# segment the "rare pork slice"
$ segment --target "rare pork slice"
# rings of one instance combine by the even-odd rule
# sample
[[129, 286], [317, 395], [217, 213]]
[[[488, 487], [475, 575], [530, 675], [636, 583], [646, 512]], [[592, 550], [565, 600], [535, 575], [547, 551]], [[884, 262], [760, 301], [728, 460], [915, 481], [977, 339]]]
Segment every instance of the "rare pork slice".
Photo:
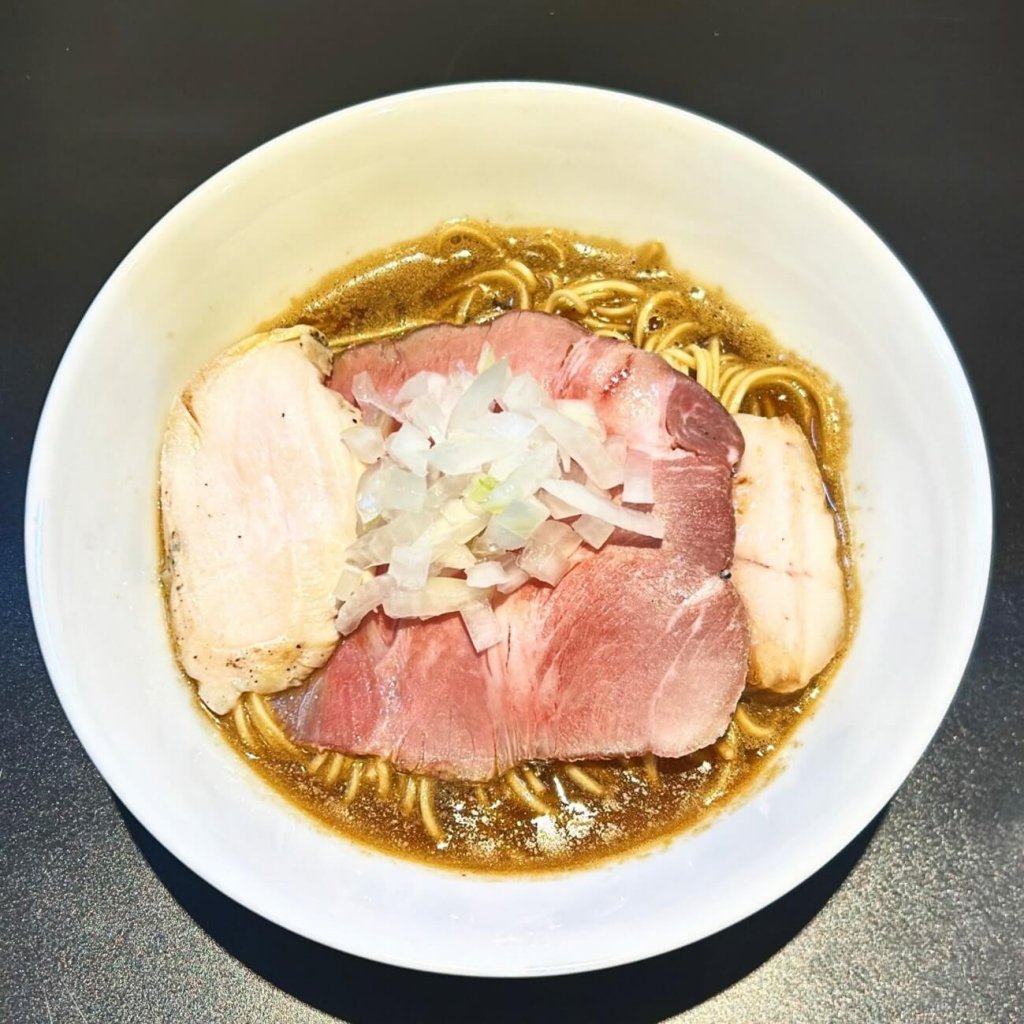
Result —
[[684, 375], [673, 370], [661, 358], [623, 342], [597, 337], [564, 318], [536, 312], [510, 312], [486, 324], [460, 326], [440, 324], [418, 330], [397, 341], [349, 348], [336, 358], [330, 385], [353, 402], [353, 382], [358, 373], [367, 372], [379, 394], [392, 399], [407, 379], [424, 370], [448, 375], [461, 368], [474, 373], [486, 344], [497, 359], [506, 358], [514, 373], [529, 373], [556, 397], [592, 400], [609, 432], [624, 436], [630, 446], [655, 450], [678, 447], [724, 461], [734, 468], [742, 453], [743, 437], [734, 421], [708, 392]]
[[275, 700], [276, 709], [293, 738], [311, 745], [389, 758], [401, 769], [470, 780], [486, 780], [525, 760], [598, 758], [646, 753], [679, 757], [715, 741], [727, 726], [744, 685], [749, 645], [745, 610], [728, 576], [735, 538], [731, 474], [744, 446], [738, 427], [709, 393], [656, 357], [626, 344], [594, 337], [558, 318], [526, 313], [505, 316], [486, 326], [428, 328], [397, 342], [354, 349], [336, 360], [332, 385], [349, 394], [354, 373], [367, 372], [380, 392], [393, 395], [407, 378], [424, 369], [445, 372], [474, 367], [485, 341], [517, 371], [533, 373], [555, 397], [590, 398], [610, 431], [623, 434], [654, 457], [655, 512], [667, 525], [661, 543], [615, 533], [601, 551], [582, 554], [556, 588], [531, 582], [495, 606], [504, 635], [500, 644], [476, 655], [459, 616], [396, 624], [380, 613], [366, 620], [304, 689]]
[[683, 755], [715, 741], [726, 728], [744, 684], [748, 646], [745, 613], [731, 583], [718, 576], [731, 559], [734, 525], [717, 511], [731, 496], [729, 468], [680, 452], [655, 464], [655, 505], [667, 524], [663, 543], [635, 545], [626, 537], [614, 538], [604, 550], [580, 561], [554, 589], [538, 585], [515, 592], [498, 612], [508, 635], [500, 650], [504, 700], [501, 731], [496, 738], [495, 767], [500, 769], [531, 758], [573, 759], [651, 753], [671, 757]]
[[345, 350], [335, 361], [330, 384], [350, 401], [354, 400], [353, 381], [360, 372], [368, 372], [378, 392], [392, 399], [407, 379], [422, 371], [430, 371], [447, 375], [461, 368], [475, 373], [485, 344], [489, 345], [496, 359], [507, 358], [514, 373], [528, 372], [550, 390], [574, 346], [580, 341], [591, 337], [584, 329], [562, 318], [533, 312], [513, 312], [501, 316], [486, 324], [457, 327], [449, 324], [439, 324], [419, 329], [397, 341], [362, 345]]

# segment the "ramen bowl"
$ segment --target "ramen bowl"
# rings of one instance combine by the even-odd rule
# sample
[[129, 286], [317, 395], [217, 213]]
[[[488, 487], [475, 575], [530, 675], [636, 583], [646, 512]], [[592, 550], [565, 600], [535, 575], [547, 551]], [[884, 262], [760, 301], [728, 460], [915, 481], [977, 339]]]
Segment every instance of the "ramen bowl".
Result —
[[[27, 491], [26, 550], [33, 613], [47, 667], [65, 711], [91, 759], [132, 814], [178, 858], [219, 890], [272, 921], [331, 947], [397, 965], [458, 974], [523, 976], [581, 971], [636, 960], [696, 941], [764, 907], [820, 868], [869, 824], [919, 760], [955, 694], [975, 637], [990, 568], [991, 506], [988, 464], [976, 410], [955, 353], [927, 300], [885, 244], [828, 190], [768, 149], [701, 117], [647, 100], [575, 86], [496, 83], [422, 91], [372, 102], [322, 118], [264, 145], [211, 178], [161, 220], [113, 273], [77, 329], [54, 381], [39, 427]], [[329, 832], [289, 804], [250, 771], [204, 718], [176, 666], [165, 623], [156, 514], [158, 451], [170, 402], [200, 366], [329, 271], [365, 253], [464, 216], [515, 224], [553, 225], [633, 243], [660, 238], [677, 264], [727, 294], [791, 348], [827, 372], [845, 393], [852, 421], [847, 484], [861, 584], [861, 616], [851, 648], [815, 712], [777, 756], [777, 770], [704, 828], [619, 860], [546, 876], [466, 876], [371, 851]]]

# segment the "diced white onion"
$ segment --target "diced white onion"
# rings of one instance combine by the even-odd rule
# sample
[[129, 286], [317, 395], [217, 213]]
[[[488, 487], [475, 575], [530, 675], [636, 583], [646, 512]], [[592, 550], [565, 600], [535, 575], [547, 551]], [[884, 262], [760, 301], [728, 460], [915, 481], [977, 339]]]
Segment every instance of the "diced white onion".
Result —
[[526, 441], [538, 428], [536, 421], [529, 417], [518, 413], [505, 411], [486, 413], [475, 420], [467, 427], [469, 432], [507, 439]]
[[511, 379], [508, 360], [502, 359], [477, 375], [455, 404], [449, 420], [449, 432], [460, 430], [473, 420], [479, 418], [488, 412], [507, 387]]
[[[515, 547], [520, 547], [548, 517], [548, 509], [534, 497], [525, 497], [512, 502], [498, 514], [492, 517], [482, 537], [485, 544], [489, 542], [489, 532], [494, 528], [508, 531], [521, 541]], [[514, 549], [507, 546], [506, 550]]]
[[438, 400], [428, 395], [422, 395], [409, 402], [404, 408], [407, 419], [434, 442], [442, 441], [446, 435], [448, 417]]
[[441, 374], [429, 371], [420, 371], [405, 381], [395, 396], [395, 406], [402, 407], [417, 398], [427, 396], [439, 401], [444, 392], [448, 380]]
[[538, 493], [538, 499], [547, 507], [552, 518], [558, 520], [574, 517], [579, 515], [579, 510], [575, 508], [571, 505], [543, 490]]
[[365, 424], [359, 424], [342, 432], [341, 437], [344, 442], [356, 459], [368, 465], [376, 462], [384, 455], [385, 449], [384, 437], [379, 429]]
[[433, 469], [446, 474], [476, 473], [494, 459], [498, 458], [507, 451], [508, 442], [500, 439], [475, 437], [458, 440], [446, 440], [436, 444], [430, 451], [428, 457], [428, 465]]
[[[474, 514], [468, 509], [463, 501], [454, 499], [440, 509], [440, 515], [431, 523], [428, 533], [429, 542], [435, 547], [444, 544], [465, 544], [480, 534], [488, 525], [488, 517], [483, 514]], [[456, 514], [460, 508], [464, 514]]]
[[563, 452], [577, 462], [589, 478], [602, 488], [612, 488], [621, 483], [623, 478], [624, 460], [620, 460], [602, 441], [580, 424], [552, 410], [539, 408], [534, 411], [536, 419], [552, 437]]
[[392, 459], [409, 471], [419, 476], [425, 476], [427, 468], [427, 458], [430, 447], [430, 439], [412, 423], [404, 423], [400, 428], [389, 436], [385, 445], [386, 450]]
[[385, 574], [374, 577], [359, 587], [347, 601], [342, 604], [336, 619], [336, 628], [341, 636], [348, 636], [356, 629], [365, 616], [380, 606], [395, 585], [393, 579]]
[[629, 449], [626, 459], [623, 487], [621, 497], [624, 503], [650, 505], [654, 503], [653, 477], [653, 461], [650, 455], [637, 449]]
[[556, 445], [547, 442], [540, 444], [524, 456], [520, 457], [517, 465], [490, 494], [484, 503], [484, 507], [494, 512], [499, 512], [513, 502], [536, 494], [543, 480], [558, 472], [558, 450]]
[[617, 505], [609, 499], [593, 493], [583, 485], [572, 481], [552, 479], [544, 482], [544, 489], [550, 493], [577, 508], [581, 513], [591, 515], [609, 524], [643, 536], [659, 539], [664, 538], [664, 523], [651, 513], [647, 513]]
[[568, 570], [569, 566], [568, 559], [555, 550], [549, 548], [524, 550], [517, 563], [528, 575], [554, 586], [559, 582]]
[[607, 435], [603, 424], [593, 404], [588, 401], [572, 399], [555, 400], [554, 407], [557, 412], [581, 425], [604, 441]]
[[564, 523], [553, 521], [547, 521], [539, 526], [530, 537], [530, 544], [535, 547], [548, 546], [553, 548], [568, 558], [580, 547], [581, 539], [571, 527]]
[[620, 435], [612, 435], [607, 438], [606, 446], [611, 460], [619, 467], [624, 480], [625, 467], [628, 451], [626, 439]]
[[568, 570], [570, 563], [569, 559], [581, 542], [581, 538], [566, 524], [553, 521], [549, 521], [535, 531], [517, 559], [518, 566], [530, 575], [552, 585], [557, 584]]
[[461, 606], [459, 611], [475, 650], [479, 653], [499, 643], [503, 637], [502, 627], [490, 603], [485, 600], [477, 600]]
[[464, 570], [468, 572], [476, 563], [476, 558], [465, 544], [459, 543], [444, 543], [432, 549], [432, 568], [439, 570], [446, 569]]
[[573, 522], [572, 527], [588, 545], [598, 551], [603, 546], [614, 531], [614, 527], [607, 522], [590, 515], [581, 515]]
[[425, 544], [420, 542], [410, 545], [399, 545], [392, 549], [388, 571], [400, 589], [407, 591], [420, 589], [425, 586], [432, 561], [432, 549]]
[[473, 549], [479, 554], [487, 555], [518, 550], [525, 544], [526, 538], [492, 518]]
[[484, 589], [501, 586], [509, 582], [509, 571], [500, 561], [486, 560], [477, 563], [466, 569], [466, 580], [471, 587]]
[[[506, 441], [506, 451], [489, 463], [487, 475], [497, 482], [502, 482], [522, 467], [524, 460], [528, 458], [531, 451], [531, 443], [519, 441]], [[516, 489], [516, 494], [522, 493], [522, 489]]]
[[392, 549], [398, 546], [412, 544], [427, 533], [434, 522], [430, 512], [407, 512], [399, 515], [394, 519], [365, 533], [349, 546], [346, 552], [346, 558], [349, 563], [358, 568], [368, 568], [389, 563]]
[[[477, 652], [501, 641], [503, 628], [490, 603], [495, 594], [510, 594], [533, 578], [555, 586], [570, 568], [581, 542], [600, 549], [617, 528], [651, 538], [664, 536], [664, 524], [652, 514], [612, 501], [611, 490], [623, 484], [622, 501], [632, 504], [653, 503], [653, 466], [650, 456], [628, 449], [622, 436], [608, 435], [593, 403], [580, 400], [554, 400], [530, 374], [512, 375], [507, 360], [497, 360], [486, 347], [474, 375], [461, 365], [447, 377], [426, 370], [408, 379], [393, 398], [382, 397], [367, 373], [356, 374], [352, 389], [363, 414], [363, 423], [344, 432], [343, 440], [356, 457], [370, 465], [357, 486], [357, 512], [363, 533], [345, 552], [346, 565], [337, 586], [339, 632], [349, 636], [365, 615], [380, 607], [390, 618], [426, 618], [459, 612]], [[387, 572], [374, 576], [371, 570], [386, 566]]]
[[429, 579], [421, 589], [407, 592], [394, 589], [389, 590], [384, 598], [384, 611], [393, 618], [429, 618], [457, 611], [466, 604], [479, 599], [480, 592], [469, 587], [465, 580], [443, 577], [434, 577]]
[[461, 474], [459, 475], [440, 475], [431, 483], [426, 492], [425, 507], [440, 510], [448, 501], [461, 497], [473, 482], [474, 474]]
[[386, 400], [376, 389], [368, 373], [364, 372], [357, 373], [353, 379], [353, 395], [361, 409], [375, 408], [381, 411], [394, 420], [400, 421], [404, 418], [397, 405]]
[[363, 570], [347, 565], [342, 571], [333, 592], [335, 599], [342, 603], [348, 600], [356, 590], [364, 581], [366, 574]]
[[360, 476], [356, 490], [356, 507], [357, 515], [361, 523], [368, 523], [378, 518], [381, 514], [383, 508], [380, 498], [380, 492], [385, 482], [386, 477], [381, 476], [381, 470], [386, 467], [378, 466], [369, 469]]
[[510, 594], [529, 581], [530, 575], [517, 565], [514, 565], [507, 569], [508, 577], [507, 582], [498, 586], [498, 591], [505, 595]]
[[480, 539], [485, 548], [493, 548], [498, 551], [514, 551], [523, 546], [529, 537], [548, 517], [548, 510], [535, 498], [521, 498], [491, 518]]
[[504, 391], [500, 399], [500, 404], [505, 410], [524, 413], [532, 416], [535, 409], [551, 407], [552, 401], [550, 397], [533, 377], [527, 374], [520, 374], [513, 377]]
[[426, 494], [426, 481], [423, 477], [396, 467], [386, 467], [380, 471], [383, 481], [378, 495], [381, 505], [388, 509], [416, 512], [423, 508]]

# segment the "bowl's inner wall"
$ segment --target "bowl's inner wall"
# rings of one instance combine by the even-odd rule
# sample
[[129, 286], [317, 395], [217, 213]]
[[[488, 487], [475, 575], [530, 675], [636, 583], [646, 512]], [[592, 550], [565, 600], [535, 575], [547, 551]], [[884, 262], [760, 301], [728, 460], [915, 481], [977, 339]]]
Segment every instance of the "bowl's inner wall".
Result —
[[[319, 940], [384, 960], [485, 973], [518, 973], [625, 960], [698, 938], [763, 905], [823, 863], [876, 813], [920, 753], [952, 698], [980, 611], [988, 559], [987, 472], [974, 409], [940, 326], [913, 284], [874, 236], [835, 199], [780, 159], [731, 133], [667, 108], [592, 91], [503, 87], [414, 96], [324, 119], [266, 147], [214, 178], [161, 223], [119, 269], [85, 319], [55, 383], [35, 458], [30, 561], [40, 634], [55, 686], [88, 751], [122, 799], [156, 836], [214, 884], [260, 912]], [[837, 380], [848, 398], [853, 424], [848, 495], [860, 557], [864, 610], [854, 646], [821, 707], [783, 756], [786, 769], [741, 807], [658, 854], [551, 880], [488, 882], [461, 878], [364, 852], [324, 832], [265, 789], [198, 715], [172, 661], [157, 582], [156, 471], [163, 421], [172, 398], [200, 365], [332, 268], [371, 250], [464, 215], [520, 224], [552, 224], [636, 242], [660, 237], [675, 262], [709, 284], [723, 284], [735, 301]]]

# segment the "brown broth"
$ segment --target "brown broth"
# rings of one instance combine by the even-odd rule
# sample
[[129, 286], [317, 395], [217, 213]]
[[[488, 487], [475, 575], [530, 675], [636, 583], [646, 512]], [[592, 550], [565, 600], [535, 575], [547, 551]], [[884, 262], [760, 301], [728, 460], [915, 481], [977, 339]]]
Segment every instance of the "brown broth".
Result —
[[[811, 375], [817, 384], [810, 403], [777, 386], [751, 391], [742, 408], [766, 415], [792, 415], [811, 439], [832, 503], [847, 586], [847, 636], [833, 661], [807, 689], [785, 697], [748, 689], [740, 705], [767, 734], [756, 738], [733, 727], [726, 741], [680, 760], [657, 759], [657, 776], [650, 775], [650, 763], [635, 759], [581, 765], [602, 792], [593, 794], [571, 779], [564, 764], [531, 764], [524, 776], [551, 814], [529, 809], [499, 780], [484, 787], [438, 781], [433, 802], [444, 836], [439, 842], [428, 835], [417, 808], [403, 814], [400, 801], [405, 777], [394, 772], [388, 796], [379, 795], [374, 759], [362, 759], [364, 779], [351, 803], [345, 797], [349, 767], [334, 781], [308, 769], [315, 750], [297, 757], [279, 753], [263, 743], [251, 749], [241, 739], [230, 715], [215, 721], [222, 734], [279, 793], [337, 832], [383, 851], [450, 869], [492, 872], [545, 871], [579, 866], [642, 849], [701, 823], [769, 773], [773, 755], [811, 710], [845, 653], [857, 617], [858, 593], [842, 479], [849, 425], [842, 397], [829, 379], [787, 351], [716, 288], [705, 288], [671, 265], [657, 244], [634, 248], [565, 231], [470, 225], [462, 237], [451, 227], [367, 256], [327, 276], [260, 329], [304, 323], [320, 329], [335, 345], [385, 332], [394, 337], [425, 322], [452, 319], [457, 307], [452, 300], [468, 277], [503, 267], [507, 259], [519, 259], [539, 275], [550, 269], [568, 281], [591, 277], [620, 278], [637, 284], [647, 295], [672, 288], [680, 294], [672, 309], [672, 321], [694, 320], [696, 339], [721, 338], [724, 349], [752, 362], [785, 363]], [[484, 319], [510, 308], [514, 292], [497, 279], [478, 291], [471, 318]], [[503, 248], [500, 254], [475, 233], [477, 229]], [[552, 289], [545, 284], [537, 293], [541, 298]]]

